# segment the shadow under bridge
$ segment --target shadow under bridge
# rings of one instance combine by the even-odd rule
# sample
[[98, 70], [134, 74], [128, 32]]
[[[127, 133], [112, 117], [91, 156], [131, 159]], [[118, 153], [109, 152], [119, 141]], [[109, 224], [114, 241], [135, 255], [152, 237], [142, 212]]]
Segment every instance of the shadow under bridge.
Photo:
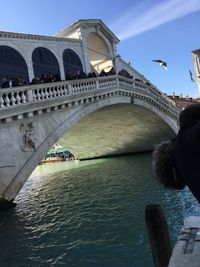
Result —
[[175, 134], [169, 126], [156, 114], [150, 110], [137, 105], [125, 104], [118, 104], [103, 108], [85, 117], [69, 130], [58, 142], [66, 147], [80, 159], [88, 159], [106, 157], [134, 153], [138, 153], [150, 151], [154, 148], [154, 146], [162, 141], [167, 140], [175, 136]]

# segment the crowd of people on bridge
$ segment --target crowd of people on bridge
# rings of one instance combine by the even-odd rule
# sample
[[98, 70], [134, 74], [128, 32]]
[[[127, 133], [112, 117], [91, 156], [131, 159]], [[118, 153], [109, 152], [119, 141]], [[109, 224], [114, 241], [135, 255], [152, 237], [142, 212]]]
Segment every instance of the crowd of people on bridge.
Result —
[[[29, 83], [21, 76], [12, 77], [6, 78], [6, 77], [2, 79], [0, 87], [3, 88], [10, 88], [14, 87], [23, 86], [31, 84], [40, 84], [45, 83], [58, 82], [62, 80], [58, 74], [47, 73], [49, 74], [42, 74], [41, 77], [34, 77], [30, 83]], [[74, 80], [90, 78], [103, 77], [112, 75], [116, 75], [116, 70], [112, 67], [107, 73], [104, 69], [99, 72], [101, 73], [98, 73], [94, 71], [87, 74], [83, 71], [82, 70], [74, 71], [67, 70], [65, 74], [65, 80]], [[124, 77], [132, 79], [134, 75], [130, 75], [127, 70], [123, 69], [118, 72], [118, 75], [120, 75]]]
[[48, 83], [61, 81], [61, 80], [60, 76], [56, 74], [57, 75], [54, 75], [50, 73], [51, 74], [41, 74], [43, 75], [39, 78], [40, 77], [33, 78], [30, 84], [35, 84]]
[[20, 76], [17, 76], [13, 78], [9, 77], [11, 78], [3, 78], [1, 84], [1, 88], [8, 88], [20, 86], [24, 86], [28, 84], [27, 83], [25, 79]]
[[133, 75], [130, 75], [130, 74], [127, 70], [123, 69], [119, 71], [118, 74], [118, 75], [131, 79], [133, 78]]

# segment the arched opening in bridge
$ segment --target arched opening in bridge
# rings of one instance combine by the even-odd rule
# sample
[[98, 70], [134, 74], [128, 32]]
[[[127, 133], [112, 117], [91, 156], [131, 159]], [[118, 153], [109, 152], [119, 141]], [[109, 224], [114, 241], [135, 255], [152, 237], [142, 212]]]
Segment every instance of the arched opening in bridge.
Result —
[[11, 78], [13, 79], [19, 76], [20, 76], [27, 82], [29, 81], [28, 74], [28, 69], [25, 61], [21, 54], [18, 51], [11, 47], [7, 46], [0, 46], [0, 82], [1, 80], [1, 83], [4, 78], [7, 79]]
[[95, 71], [100, 72], [101, 70], [105, 70], [107, 73], [112, 67], [112, 60], [111, 56], [109, 52], [109, 49], [105, 41], [97, 34], [92, 32], [93, 33], [89, 33], [88, 40], [88, 53], [90, 62], [92, 66]]
[[120, 103], [104, 107], [89, 114], [78, 122], [72, 127], [59, 139], [58, 143], [68, 148], [70, 152], [74, 154], [80, 160], [84, 159], [101, 158], [136, 153], [143, 153], [148, 151], [152, 151], [155, 145], [165, 140], [173, 138], [175, 134], [167, 123], [154, 112], [139, 105], [125, 104]]
[[37, 47], [33, 52], [32, 57], [34, 73], [35, 77], [36, 77], [40, 78], [43, 75], [49, 75], [47, 74], [58, 75], [60, 78], [60, 73], [58, 61], [57, 60], [53, 53], [47, 49], [42, 47]]
[[72, 74], [77, 72], [78, 71], [82, 71], [83, 69], [81, 61], [78, 55], [74, 51], [70, 49], [65, 49], [63, 53], [63, 63], [64, 67], [65, 77], [67, 80], [67, 76], [69, 72], [72, 73]]

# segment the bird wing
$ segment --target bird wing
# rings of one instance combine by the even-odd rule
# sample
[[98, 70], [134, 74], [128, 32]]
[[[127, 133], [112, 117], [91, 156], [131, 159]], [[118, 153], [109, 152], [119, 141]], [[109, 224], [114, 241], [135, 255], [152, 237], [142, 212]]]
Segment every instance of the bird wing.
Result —
[[155, 60], [151, 60], [154, 62], [161, 63], [163, 63], [163, 61], [159, 59]]
[[165, 69], [167, 72], [167, 64], [162, 64], [162, 65]]
[[164, 67], [166, 71], [167, 69], [167, 62], [166, 62], [162, 60], [159, 59], [155, 60], [151, 60], [154, 62], [160, 63], [160, 66]]

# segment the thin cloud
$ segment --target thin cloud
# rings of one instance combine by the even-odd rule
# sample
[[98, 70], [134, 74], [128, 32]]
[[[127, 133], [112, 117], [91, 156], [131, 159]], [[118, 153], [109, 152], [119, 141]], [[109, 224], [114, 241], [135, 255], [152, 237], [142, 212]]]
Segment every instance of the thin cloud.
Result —
[[119, 39], [124, 40], [144, 32], [160, 26], [161, 25], [200, 10], [200, 0], [166, 0], [168, 1], [163, 1], [159, 4], [152, 6], [152, 1], [145, 1], [140, 4], [124, 15], [111, 25], [112, 30], [115, 32]]

